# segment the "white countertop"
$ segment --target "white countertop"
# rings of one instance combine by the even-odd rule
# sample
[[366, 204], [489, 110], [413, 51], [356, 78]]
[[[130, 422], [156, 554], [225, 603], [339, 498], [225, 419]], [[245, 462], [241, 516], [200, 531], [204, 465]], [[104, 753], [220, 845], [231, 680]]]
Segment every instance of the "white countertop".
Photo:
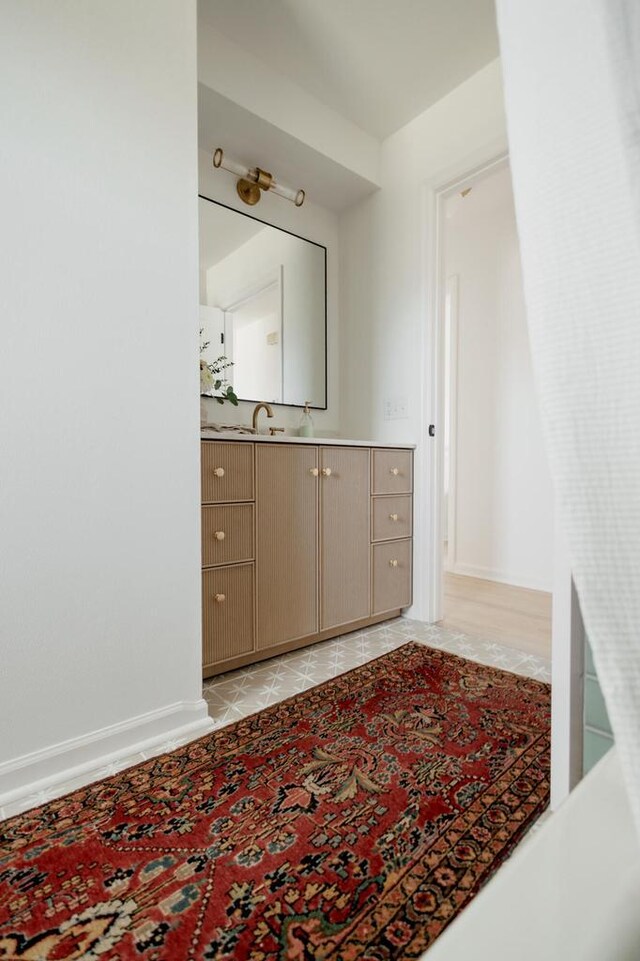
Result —
[[211, 440], [260, 442], [294, 444], [307, 444], [319, 446], [334, 446], [367, 447], [398, 449], [415, 449], [417, 445], [404, 442], [386, 442], [329, 437], [303, 437], [280, 434], [274, 436], [267, 434], [242, 434], [231, 431], [216, 431], [202, 427], [201, 432], [201, 439]]

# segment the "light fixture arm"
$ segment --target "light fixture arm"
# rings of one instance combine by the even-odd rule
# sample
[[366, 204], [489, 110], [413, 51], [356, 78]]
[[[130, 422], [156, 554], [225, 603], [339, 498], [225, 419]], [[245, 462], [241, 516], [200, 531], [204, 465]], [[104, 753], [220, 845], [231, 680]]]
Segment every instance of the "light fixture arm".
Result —
[[217, 148], [213, 155], [213, 168], [223, 168], [238, 177], [237, 188], [238, 195], [246, 204], [253, 205], [259, 202], [262, 191], [270, 191], [292, 202], [297, 206], [301, 206], [305, 199], [305, 190], [290, 188], [278, 182], [272, 174], [257, 167], [249, 168], [227, 157], [221, 147]]

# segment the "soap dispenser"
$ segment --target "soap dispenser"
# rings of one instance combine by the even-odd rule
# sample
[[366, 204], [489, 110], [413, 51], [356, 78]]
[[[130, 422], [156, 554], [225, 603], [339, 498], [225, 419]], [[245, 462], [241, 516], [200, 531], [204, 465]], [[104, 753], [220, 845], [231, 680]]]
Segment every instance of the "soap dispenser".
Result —
[[309, 406], [310, 401], [306, 401], [303, 413], [300, 420], [298, 435], [302, 437], [314, 437], [314, 427], [313, 420], [310, 413]]

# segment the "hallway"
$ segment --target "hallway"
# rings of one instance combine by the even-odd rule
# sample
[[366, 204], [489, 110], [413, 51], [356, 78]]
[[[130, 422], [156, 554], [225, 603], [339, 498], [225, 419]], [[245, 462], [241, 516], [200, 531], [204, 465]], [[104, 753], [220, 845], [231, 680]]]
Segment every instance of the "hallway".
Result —
[[487, 639], [544, 658], [551, 658], [551, 625], [552, 595], [546, 592], [528, 589], [468, 576], [444, 572], [444, 616], [438, 625], [444, 628]]

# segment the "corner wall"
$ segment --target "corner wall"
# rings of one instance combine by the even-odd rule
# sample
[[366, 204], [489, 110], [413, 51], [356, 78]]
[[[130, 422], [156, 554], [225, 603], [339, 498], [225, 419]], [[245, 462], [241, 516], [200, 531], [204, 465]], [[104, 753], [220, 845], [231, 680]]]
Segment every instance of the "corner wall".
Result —
[[0, 92], [3, 120], [0, 177], [4, 228], [2, 301], [3, 341], [0, 356], [2, 491], [0, 502], [1, 559], [0, 796], [111, 752], [125, 752], [149, 737], [208, 728], [200, 676], [198, 350], [192, 331], [197, 323], [196, 0], [113, 0], [84, 4], [67, 0], [8, 0], [3, 5], [0, 38]]
[[[427, 405], [428, 386], [423, 380], [429, 341], [427, 326], [434, 278], [430, 277], [432, 216], [428, 201], [428, 186], [446, 182], [505, 151], [507, 142], [499, 61], [494, 61], [383, 143], [380, 192], [346, 211], [340, 221], [341, 263], [341, 338], [342, 434], [388, 441], [411, 441], [417, 443], [416, 460], [415, 568], [416, 602], [411, 614], [426, 619], [426, 544], [429, 507], [426, 479], [431, 452], [426, 429], [433, 416]], [[408, 417], [398, 420], [384, 421], [383, 398], [400, 395], [406, 397]]]

